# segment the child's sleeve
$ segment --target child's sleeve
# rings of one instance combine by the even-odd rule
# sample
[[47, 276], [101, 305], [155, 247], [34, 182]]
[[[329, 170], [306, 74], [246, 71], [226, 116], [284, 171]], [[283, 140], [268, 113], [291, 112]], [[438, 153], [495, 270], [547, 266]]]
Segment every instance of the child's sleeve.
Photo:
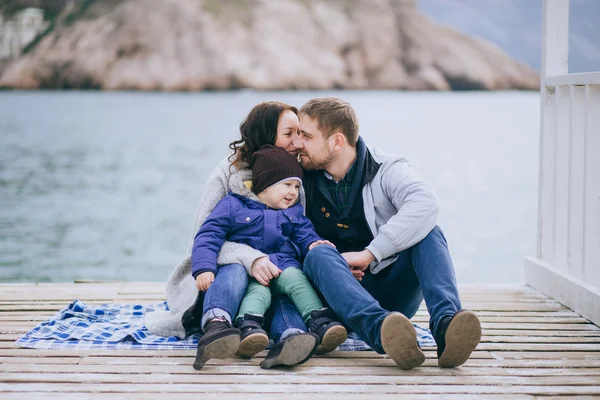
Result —
[[216, 273], [217, 259], [219, 252], [225, 241], [231, 226], [231, 205], [229, 197], [224, 197], [217, 205], [201, 226], [194, 239], [191, 256], [192, 274], [194, 278], [199, 274], [208, 271]]
[[302, 257], [307, 255], [309, 246], [313, 243], [317, 241], [322, 239], [316, 232], [312, 223], [306, 216], [302, 215], [299, 220], [295, 227], [290, 237], [293, 243], [301, 249], [302, 253]]
[[[228, 159], [225, 159], [214, 169], [205, 183], [201, 198], [197, 210], [196, 223], [193, 231], [196, 236], [201, 226], [213, 211], [217, 204], [226, 196], [229, 189], [229, 184], [228, 180], [231, 174], [229, 170], [230, 163]], [[237, 263], [244, 265], [249, 275], [253, 262], [257, 259], [267, 255], [244, 244], [226, 241], [221, 248], [218, 257], [218, 265]], [[189, 244], [193, 249], [195, 239]]]

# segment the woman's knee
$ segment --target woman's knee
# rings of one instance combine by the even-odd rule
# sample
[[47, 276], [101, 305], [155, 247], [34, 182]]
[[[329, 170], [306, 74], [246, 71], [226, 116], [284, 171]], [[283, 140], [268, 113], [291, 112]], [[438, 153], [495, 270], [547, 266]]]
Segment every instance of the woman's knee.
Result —
[[219, 267], [220, 271], [223, 273], [239, 276], [243, 275], [246, 276], [248, 275], [244, 266], [240, 264], [235, 263], [233, 264], [228, 264], [220, 266]]
[[228, 264], [219, 267], [216, 278], [221, 277], [221, 279], [226, 279], [229, 283], [245, 290], [249, 282], [248, 275], [244, 266], [240, 264]]

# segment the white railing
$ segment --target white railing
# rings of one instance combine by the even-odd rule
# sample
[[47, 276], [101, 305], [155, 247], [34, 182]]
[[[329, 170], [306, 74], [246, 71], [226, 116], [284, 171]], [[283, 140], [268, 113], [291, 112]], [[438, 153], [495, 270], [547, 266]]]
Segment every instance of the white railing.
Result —
[[543, 46], [542, 59], [540, 164], [537, 257], [527, 259], [525, 263], [526, 282], [571, 308], [596, 324], [600, 325], [600, 239], [600, 72], [568, 74], [569, 4], [569, 0], [544, 0]]

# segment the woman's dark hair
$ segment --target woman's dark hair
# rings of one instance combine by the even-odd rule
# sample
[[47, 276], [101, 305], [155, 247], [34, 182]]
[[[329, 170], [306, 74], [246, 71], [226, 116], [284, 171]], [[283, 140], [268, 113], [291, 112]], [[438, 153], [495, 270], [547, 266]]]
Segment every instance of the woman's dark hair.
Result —
[[240, 125], [240, 130], [241, 138], [230, 143], [229, 147], [233, 152], [229, 160], [233, 158], [232, 165], [238, 168], [241, 161], [250, 164], [253, 153], [262, 146], [267, 144], [274, 145], [276, 141], [278, 121], [281, 115], [284, 111], [289, 110], [298, 115], [298, 108], [279, 102], [264, 102], [255, 106]]

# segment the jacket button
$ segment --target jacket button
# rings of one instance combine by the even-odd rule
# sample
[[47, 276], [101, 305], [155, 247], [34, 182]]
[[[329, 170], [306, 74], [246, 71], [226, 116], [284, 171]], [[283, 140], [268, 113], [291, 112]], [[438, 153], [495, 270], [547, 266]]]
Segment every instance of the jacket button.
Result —
[[326, 210], [325, 206], [324, 208], [323, 206], [321, 209], [322, 212], [325, 212]]
[[326, 213], [325, 216], [327, 218], [331, 217], [330, 216], [330, 213]]
[[250, 217], [246, 217], [245, 219], [247, 222], [250, 221]]

